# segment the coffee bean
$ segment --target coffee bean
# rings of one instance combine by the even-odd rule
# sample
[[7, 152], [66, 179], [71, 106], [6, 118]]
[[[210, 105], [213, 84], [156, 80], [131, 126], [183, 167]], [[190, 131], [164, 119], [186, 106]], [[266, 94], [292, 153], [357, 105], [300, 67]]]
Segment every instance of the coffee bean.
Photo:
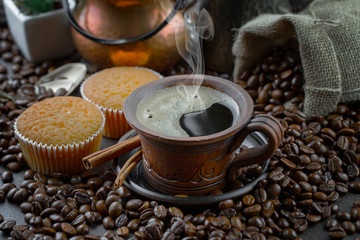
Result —
[[[296, 164], [295, 164], [291, 161], [285, 158], [280, 158], [280, 162], [282, 163], [284, 167], [292, 170], [296, 168]], [[300, 148], [301, 150], [301, 147]]]
[[71, 223], [72, 226], [76, 227], [80, 225], [85, 223], [85, 215], [83, 214], [79, 214]]
[[140, 225], [139, 223], [139, 219], [133, 219], [127, 224], [127, 228], [128, 227], [130, 231], [137, 231]]
[[359, 220], [360, 220], [360, 207], [353, 207], [350, 212], [351, 219], [354, 221]]
[[2, 178], [3, 183], [8, 183], [13, 181], [13, 176], [12, 172], [8, 171], [4, 171], [1, 175], [1, 180]]
[[40, 226], [42, 222], [42, 220], [40, 216], [36, 216], [32, 217], [29, 221], [29, 225], [30, 224], [34, 226]]
[[77, 203], [82, 204], [86, 204], [90, 202], [91, 201], [89, 196], [86, 191], [76, 191], [74, 195], [74, 199], [75, 199]]
[[65, 233], [61, 232], [56, 232], [54, 239], [57, 240], [64, 240], [68, 239]]
[[54, 228], [50, 227], [42, 227], [42, 232], [47, 235], [54, 236], [56, 234], [56, 230]]
[[267, 193], [268, 198], [273, 199], [275, 199], [281, 192], [281, 188], [279, 184], [273, 184], [269, 185], [269, 186], [266, 191]]
[[76, 227], [76, 232], [81, 235], [85, 235], [89, 233], [90, 229], [91, 228], [87, 225], [85, 224], [81, 224]]
[[271, 181], [275, 182], [275, 183], [280, 181], [284, 176], [285, 175], [281, 172], [276, 170], [272, 171], [268, 174], [270, 175], [268, 176]]
[[13, 172], [19, 172], [21, 169], [21, 167], [19, 163], [17, 162], [10, 162], [6, 164], [6, 167]]
[[128, 221], [128, 216], [126, 214], [122, 214], [116, 218], [115, 221], [115, 226], [119, 228], [127, 225], [127, 224], [129, 220]]
[[258, 75], [253, 75], [249, 77], [247, 81], [247, 86], [251, 89], [257, 89], [259, 85], [259, 80]]
[[310, 213], [306, 214], [306, 219], [311, 223], [316, 223], [321, 221], [321, 216], [316, 214], [308, 214]]
[[351, 150], [346, 150], [343, 155], [343, 157], [344, 161], [348, 164], [354, 163], [355, 165], [359, 166], [360, 164], [359, 158], [355, 152]]
[[336, 214], [336, 218], [341, 221], [349, 221], [351, 220], [351, 216], [349, 212], [343, 211], [338, 211]]
[[322, 207], [317, 202], [313, 202], [311, 205], [311, 208], [314, 213], [319, 214], [321, 215], [323, 212], [324, 211]]
[[28, 198], [29, 194], [28, 190], [24, 188], [19, 188], [19, 190], [15, 193], [13, 197], [13, 201], [16, 203], [20, 203], [25, 201]]
[[258, 228], [262, 228], [265, 227], [265, 220], [263, 218], [256, 216], [252, 216], [254, 217], [250, 217], [248, 220], [248, 225], [250, 226], [254, 226]]
[[329, 230], [330, 229], [334, 227], [338, 226], [339, 223], [338, 222], [336, 219], [328, 219], [325, 223], [325, 229]]
[[[90, 225], [92, 225], [96, 223], [96, 217], [94, 213], [95, 212], [90, 211], [88, 213], [87, 211], [84, 215], [86, 222]], [[76, 219], [75, 217], [74, 222]]]
[[286, 228], [282, 231], [282, 235], [283, 239], [295, 239], [297, 236], [297, 234], [295, 230], [291, 228]]
[[49, 217], [51, 221], [56, 222], [63, 222], [64, 220], [64, 219], [61, 215], [57, 214], [51, 214]]
[[339, 149], [340, 150], [344, 150], [342, 151], [348, 150], [349, 146], [349, 141], [347, 137], [348, 136], [341, 135], [338, 139], [336, 143], [336, 145]]
[[321, 164], [317, 163], [318, 162], [313, 162], [306, 166], [306, 169], [311, 172], [313, 172], [317, 171], [321, 169]]
[[175, 235], [179, 235], [185, 231], [185, 225], [184, 221], [183, 221], [179, 219], [180, 220], [175, 221], [171, 226], [170, 229]]
[[329, 229], [329, 234], [330, 238], [335, 239], [340, 239], [345, 237], [346, 235], [346, 233], [343, 228], [339, 226], [336, 226]]
[[346, 171], [348, 176], [350, 179], [354, 179], [359, 176], [359, 170], [358, 166], [357, 166], [353, 163], [351, 163], [351, 164], [347, 166], [347, 171]]
[[0, 225], [0, 230], [5, 233], [9, 233], [12, 229], [15, 226], [16, 222], [15, 220], [5, 220], [7, 221], [3, 221]]
[[[121, 202], [122, 202], [121, 197], [117, 195], [108, 195], [105, 200], [106, 205], [108, 208], [111, 204], [112, 203], [116, 201]], [[139, 207], [140, 209], [141, 204]], [[142, 202], [141, 203], [142, 205]]]
[[269, 99], [269, 95], [267, 91], [263, 90], [259, 92], [258, 97], [258, 99], [257, 97], [259, 103], [267, 103], [267, 102]]
[[91, 189], [96, 189], [100, 188], [103, 184], [103, 180], [99, 177], [91, 177], [93, 178], [89, 178], [87, 181], [87, 183]]
[[33, 170], [29, 169], [25, 171], [24, 174], [24, 178], [25, 180], [29, 179], [33, 179], [33, 177], [35, 173]]
[[331, 202], [334, 202], [338, 200], [339, 198], [339, 193], [335, 191], [331, 192], [328, 196], [327, 200]]
[[359, 232], [360, 232], [360, 220], [357, 220], [355, 223], [356, 230]]
[[[10, 154], [3, 156], [0, 161], [2, 164], [8, 164], [12, 162], [15, 162], [17, 160], [15, 155], [11, 154]], [[4, 143], [3, 144], [4, 146]]]
[[142, 200], [138, 199], [133, 199], [129, 200], [126, 204], [126, 209], [129, 210], [137, 210], [142, 204]]
[[[8, 152], [11, 154], [17, 154], [21, 152], [21, 150], [20, 145], [10, 145], [8, 148]], [[14, 109], [12, 112], [15, 111]], [[11, 113], [10, 111], [9, 115]]]
[[339, 182], [337, 183], [336, 184], [336, 190], [340, 193], [344, 194], [348, 192], [348, 187], [345, 183]]
[[184, 215], [181, 209], [177, 207], [169, 207], [168, 211], [170, 215], [170, 216], [175, 217], [182, 219], [184, 216]]
[[67, 223], [61, 223], [61, 228], [62, 232], [66, 234], [68, 237], [72, 237], [72, 236], [76, 235], [77, 231], [76, 230], [71, 224]]
[[329, 206], [324, 206], [323, 208], [323, 212], [321, 214], [322, 218], [325, 219], [329, 217], [330, 217], [330, 216], [332, 212], [331, 207]]
[[[96, 210], [103, 215], [107, 215], [108, 211], [107, 205], [105, 201], [104, 200], [100, 200], [96, 202]], [[81, 206], [79, 211], [82, 213], [86, 213], [86, 212], [91, 210], [91, 209], [90, 205], [86, 204], [85, 204]]]
[[281, 72], [280, 77], [282, 80], [287, 80], [291, 78], [292, 78], [293, 74], [293, 70], [289, 69], [290, 70], [287, 70], [283, 72]]
[[255, 201], [255, 202], [260, 204], [265, 202], [267, 199], [267, 194], [265, 189], [260, 187], [260, 188], [255, 189], [254, 193]]
[[257, 204], [254, 204], [254, 205], [244, 208], [243, 211], [246, 216], [255, 216], [259, 214], [261, 210], [261, 205]]
[[253, 195], [247, 194], [249, 195], [245, 195], [242, 199], [242, 201], [245, 206], [250, 206], [254, 204], [255, 202], [255, 197]]
[[153, 211], [155, 216], [160, 219], [165, 219], [165, 218], [167, 214], [167, 210], [165, 206], [163, 205], [157, 205], [159, 206], [155, 206]]
[[114, 218], [114, 219], [118, 217], [122, 212], [123, 210], [122, 206], [120, 202], [113, 202], [109, 207], [108, 213], [110, 217]]
[[330, 159], [328, 161], [328, 167], [329, 171], [333, 173], [338, 172], [342, 165], [342, 160], [338, 157], [334, 155], [332, 155]]
[[319, 186], [319, 190], [325, 193], [329, 193], [335, 190], [335, 185], [330, 184], [326, 183], [321, 184]]
[[127, 227], [123, 226], [124, 227], [119, 227], [116, 232], [119, 236], [124, 237], [128, 236], [130, 231]]
[[356, 229], [354, 224], [350, 221], [346, 221], [342, 222], [342, 225], [341, 225], [344, 230], [347, 234], [351, 234], [355, 233]]
[[340, 182], [345, 183], [349, 181], [349, 177], [346, 173], [342, 172], [336, 172], [335, 175], [335, 180], [336, 180]]
[[141, 211], [139, 219], [141, 224], [143, 224], [143, 225], [147, 223], [151, 217], [152, 218], [154, 216], [153, 209], [149, 208], [147, 209], [146, 209], [142, 211]]
[[78, 215], [79, 214], [77, 209], [73, 209], [63, 218], [68, 222], [72, 222]]

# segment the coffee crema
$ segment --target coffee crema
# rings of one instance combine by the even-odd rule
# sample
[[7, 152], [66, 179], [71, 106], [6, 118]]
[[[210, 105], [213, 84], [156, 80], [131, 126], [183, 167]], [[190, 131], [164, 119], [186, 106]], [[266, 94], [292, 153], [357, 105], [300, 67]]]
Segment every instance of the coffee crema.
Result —
[[[190, 136], [180, 124], [180, 119], [190, 113], [204, 112], [215, 104], [221, 104], [227, 107], [232, 114], [232, 125], [237, 122], [239, 114], [239, 107], [231, 96], [209, 87], [192, 85], [179, 85], [158, 90], [142, 98], [137, 106], [136, 115], [140, 123], [153, 130], [166, 135], [180, 137], [188, 137]], [[203, 113], [204, 119], [204, 123], [207, 121], [206, 117], [212, 117], [209, 115], [205, 117]], [[223, 129], [219, 125], [216, 129]], [[227, 123], [230, 120], [226, 120], [223, 122]], [[216, 132], [209, 132], [210, 135]]]

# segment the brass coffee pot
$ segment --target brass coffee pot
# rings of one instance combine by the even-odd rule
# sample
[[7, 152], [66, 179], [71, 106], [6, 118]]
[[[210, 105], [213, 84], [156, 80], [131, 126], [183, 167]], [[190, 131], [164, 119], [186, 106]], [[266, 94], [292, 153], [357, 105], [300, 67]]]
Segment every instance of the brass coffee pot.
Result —
[[114, 66], [136, 66], [147, 67], [162, 72], [167, 66], [171, 66], [178, 62], [180, 58], [178, 48], [183, 49], [186, 38], [186, 34], [183, 14], [180, 12], [188, 5], [188, 1], [184, 0], [176, 0], [175, 3], [170, 2], [165, 5], [163, 1], [158, 1], [158, 5], [152, 0], [79, 0], [74, 12], [71, 12], [67, 0], [62, 0], [63, 5], [67, 13], [68, 19], [72, 26], [72, 35], [75, 46], [82, 57], [92, 65], [96, 70]]

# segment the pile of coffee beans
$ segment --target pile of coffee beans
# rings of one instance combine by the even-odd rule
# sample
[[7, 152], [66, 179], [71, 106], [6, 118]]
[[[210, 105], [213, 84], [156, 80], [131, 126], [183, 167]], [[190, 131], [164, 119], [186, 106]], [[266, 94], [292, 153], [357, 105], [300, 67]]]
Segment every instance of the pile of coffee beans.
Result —
[[332, 238], [336, 239], [340, 239], [346, 236], [346, 234], [353, 235], [357, 230], [359, 233], [360, 229], [360, 200], [356, 200], [353, 204], [352, 208], [350, 212], [344, 211], [339, 211], [335, 214], [335, 218], [330, 218], [326, 221], [325, 226], [325, 227], [329, 232], [329, 236]]
[[[11, 219], [5, 219], [0, 213], [0, 230], [12, 240], [29, 239], [186, 239], [301, 239], [301, 234], [313, 224], [323, 221], [330, 239], [339, 239], [360, 234], [360, 202], [355, 200], [352, 209], [348, 212], [341, 210], [337, 203], [340, 196], [349, 193], [360, 194], [359, 170], [360, 162], [360, 107], [340, 103], [336, 110], [327, 116], [312, 116], [308, 119], [302, 112], [304, 95], [303, 90], [304, 81], [297, 43], [291, 40], [287, 46], [275, 49], [252, 68], [242, 74], [241, 79], [233, 79], [248, 91], [255, 103], [255, 114], [264, 113], [270, 114], [279, 119], [285, 131], [285, 136], [282, 144], [270, 160], [268, 177], [258, 182], [255, 188], [249, 193], [236, 199], [227, 199], [205, 209], [198, 208], [194, 209], [168, 205], [136, 196], [127, 188], [123, 186], [117, 189], [111, 189], [116, 175], [111, 169], [105, 168], [98, 172], [86, 171], [78, 175], [69, 175], [57, 173], [52, 176], [45, 176], [28, 169], [13, 133], [13, 122], [23, 109], [42, 99], [60, 94], [41, 90], [34, 85], [42, 75], [53, 69], [54, 63], [44, 63], [36, 65], [28, 62], [21, 56], [7, 29], [0, 29], [0, 73], [0, 89], [20, 97], [13, 102], [2, 98], [0, 105], [0, 163], [8, 169], [1, 173], [0, 201], [8, 201], [18, 205], [24, 216], [24, 224], [18, 223]], [[233, 187], [238, 187], [251, 181], [262, 173], [263, 168], [257, 164], [238, 170], [238, 180]], [[162, 73], [166, 75], [182, 74], [187, 72], [185, 65], [181, 63]], [[18, 186], [13, 183], [13, 172], [17, 172], [25, 168], [24, 181]], [[208, 74], [230, 79], [230, 75], [207, 71]], [[104, 233], [94, 232], [101, 225]]]

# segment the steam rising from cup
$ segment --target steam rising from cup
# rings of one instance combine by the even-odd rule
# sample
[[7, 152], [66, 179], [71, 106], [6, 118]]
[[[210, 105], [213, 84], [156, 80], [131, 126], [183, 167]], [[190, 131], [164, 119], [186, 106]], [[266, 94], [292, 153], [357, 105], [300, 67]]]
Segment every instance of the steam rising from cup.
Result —
[[[184, 38], [179, 36], [180, 32], [176, 30], [176, 39], [177, 49], [180, 55], [189, 66], [191, 69], [190, 74], [204, 74], [205, 70], [205, 64], [203, 54], [203, 40], [211, 40], [214, 35], [214, 28], [212, 20], [210, 15], [207, 10], [203, 8], [198, 4], [189, 3], [192, 5], [186, 9], [184, 13], [184, 23], [187, 30], [187, 41], [183, 42], [179, 40]], [[172, 4], [171, 1], [155, 0], [160, 7], [163, 11], [164, 17], [167, 14], [166, 9], [169, 9], [169, 4]], [[195, 80], [199, 83], [193, 85], [200, 85], [199, 78]], [[174, 19], [168, 23], [171, 24]], [[175, 27], [180, 25], [174, 24]], [[185, 44], [185, 48], [181, 47]]]
[[[214, 35], [214, 29], [213, 22], [210, 15], [206, 9], [201, 7], [200, 5], [189, 0], [191, 6], [186, 9], [184, 13], [184, 22], [187, 32], [187, 37], [185, 43], [179, 41], [182, 41], [183, 37], [179, 36], [180, 32], [175, 27], [180, 25], [174, 24], [176, 31], [175, 37], [177, 48], [180, 55], [188, 65], [190, 69], [187, 73], [192, 74], [193, 85], [200, 87], [203, 80], [203, 75], [205, 72], [205, 63], [203, 53], [203, 40], [211, 40]], [[179, 93], [186, 96], [189, 105], [197, 98], [197, 88], [191, 88], [191, 91], [181, 84], [178, 88]], [[165, 16], [167, 14], [165, 9], [172, 9], [168, 7], [171, 1], [155, 0], [158, 5], [162, 8]], [[171, 21], [167, 24], [172, 24]]]
[[[183, 24], [176, 23], [173, 19], [167, 23], [175, 27], [175, 40], [177, 48], [179, 54], [188, 65], [189, 67], [187, 72], [190, 76], [192, 83], [192, 87], [179, 83], [176, 90], [184, 101], [180, 104], [187, 109], [185, 112], [192, 112], [198, 109], [197, 111], [204, 110], [206, 109], [206, 105], [199, 93], [199, 89], [204, 79], [205, 67], [205, 63], [203, 53], [203, 40], [211, 40], [214, 35], [214, 28], [211, 16], [206, 9], [204, 9], [198, 1], [186, 0], [175, 0], [176, 4], [181, 3], [177, 1], [182, 1], [181, 4], [187, 4], [183, 13], [186, 32], [186, 36], [184, 37], [182, 29], [177, 28]], [[165, 9], [173, 9], [169, 6], [174, 2], [167, 0], [155, 0], [155, 3], [158, 4], [159, 8], [163, 10], [164, 18], [168, 13]], [[202, 116], [206, 119], [206, 114]]]
[[189, 65], [193, 69], [192, 74], [204, 74], [205, 70], [205, 64], [203, 54], [203, 40], [208, 40], [212, 39], [214, 34], [214, 30], [211, 18], [208, 12], [204, 9], [198, 10], [191, 8], [184, 13], [184, 22], [189, 35], [188, 41], [185, 44], [185, 51], [182, 52], [178, 49], [181, 56]]

